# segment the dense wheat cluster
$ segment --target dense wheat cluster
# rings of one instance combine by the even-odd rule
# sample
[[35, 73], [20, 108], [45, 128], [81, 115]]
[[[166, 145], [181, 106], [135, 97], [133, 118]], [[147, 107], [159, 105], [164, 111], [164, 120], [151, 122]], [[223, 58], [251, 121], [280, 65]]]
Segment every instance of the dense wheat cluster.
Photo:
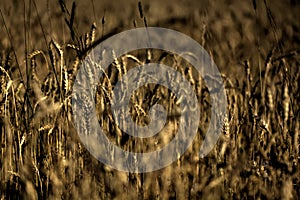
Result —
[[[187, 1], [186, 5], [178, 1], [167, 1], [160, 5], [157, 1], [128, 2], [127, 9], [121, 16], [121, 5], [89, 1], [89, 7], [79, 6], [80, 2], [59, 0], [52, 4], [48, 0], [46, 6], [33, 0], [26, 0], [19, 5], [18, 2], [0, 6], [1, 39], [0, 48], [0, 121], [1, 125], [0, 140], [0, 199], [185, 199], [297, 199], [300, 193], [300, 152], [299, 119], [300, 47], [299, 43], [300, 19], [296, 11], [300, 8], [296, 1], [287, 1], [285, 6], [292, 11], [288, 14], [282, 3], [255, 0], [244, 3], [228, 0], [223, 2], [211, 1]], [[119, 129], [111, 112], [112, 92], [116, 84], [130, 69], [149, 62], [164, 64], [173, 68], [189, 81], [197, 97], [201, 114], [197, 135], [192, 144], [180, 158], [170, 166], [154, 172], [144, 173], [128, 173], [115, 170], [101, 163], [90, 154], [82, 143], [74, 126], [73, 109], [81, 109], [84, 116], [80, 129], [81, 133], [85, 133], [90, 126], [91, 99], [86, 99], [86, 107], [76, 108], [72, 107], [72, 88], [78, 71], [85, 56], [99, 43], [109, 37], [123, 30], [149, 26], [158, 26], [174, 29], [189, 35], [202, 45], [219, 66], [225, 86], [228, 102], [227, 113], [220, 138], [213, 150], [205, 158], [200, 158], [198, 154], [210, 121], [211, 105], [210, 95], [203, 77], [185, 60], [178, 55], [156, 49], [134, 51], [115, 59], [99, 80], [95, 99], [98, 122], [111, 142], [126, 150], [136, 152], [151, 152], [162, 148], [171, 141], [180, 125], [180, 99], [165, 87], [154, 84], [148, 84], [133, 92], [130, 102], [130, 112], [134, 121], [141, 125], [147, 125], [149, 121], [149, 108], [157, 103], [164, 106], [168, 112], [167, 122], [161, 132], [153, 137], [141, 139], [130, 136]], [[14, 10], [21, 13], [19, 18], [13, 16]]]

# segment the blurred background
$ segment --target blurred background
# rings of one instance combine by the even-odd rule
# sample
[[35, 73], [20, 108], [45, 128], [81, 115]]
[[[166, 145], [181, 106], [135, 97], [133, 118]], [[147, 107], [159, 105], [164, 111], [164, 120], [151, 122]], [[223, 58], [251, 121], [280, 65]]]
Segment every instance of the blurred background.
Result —
[[[189, 0], [163, 1], [155, 0], [141, 1], [148, 26], [157, 26], [174, 29], [183, 32], [202, 44], [207, 51], [212, 53], [216, 63], [222, 71], [228, 75], [232, 75], [234, 71], [239, 69], [240, 63], [247, 59], [251, 59], [254, 63], [254, 67], [258, 65], [259, 58], [263, 61], [271, 50], [275, 47], [280, 47], [282, 53], [291, 51], [299, 48], [300, 28], [299, 1], [283, 1], [279, 0], [266, 2], [253, 0], [241, 1], [233, 0], [217, 1], [199, 0], [201, 1]], [[0, 6], [7, 28], [11, 36], [10, 40], [2, 18], [0, 21], [1, 29], [0, 35], [1, 39], [0, 47], [3, 56], [11, 47], [11, 41], [22, 66], [23, 64], [25, 45], [25, 34], [28, 42], [27, 48], [28, 52], [38, 49], [47, 49], [45, 38], [48, 42], [52, 39], [61, 44], [71, 43], [70, 32], [65, 20], [69, 17], [67, 13], [63, 13], [59, 0], [55, 1], [44, 0], [40, 1], [29, 0], [15, 1], [1, 1]], [[145, 26], [144, 21], [140, 18], [137, 0], [121, 1], [103, 1], [95, 0], [81, 1], [77, 0], [75, 4], [74, 26], [77, 30], [79, 37], [89, 31], [92, 24], [95, 23], [97, 27], [97, 39], [110, 34], [138, 27]], [[71, 13], [73, 1], [66, 0], [65, 5]]]

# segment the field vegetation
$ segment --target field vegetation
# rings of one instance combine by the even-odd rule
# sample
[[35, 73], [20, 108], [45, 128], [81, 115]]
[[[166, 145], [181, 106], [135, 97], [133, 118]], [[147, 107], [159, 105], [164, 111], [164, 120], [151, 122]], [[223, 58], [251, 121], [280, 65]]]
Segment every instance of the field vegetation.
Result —
[[[205, 1], [131, 1], [83, 1], [45, 1], [26, 0], [22, 1], [4, 1], [0, 3], [1, 38], [0, 43], [0, 125], [0, 199], [182, 199], [297, 199], [300, 193], [300, 138], [299, 133], [300, 33], [299, 3], [295, 1]], [[200, 43], [210, 55], [219, 68], [223, 78], [228, 101], [227, 115], [219, 141], [212, 151], [204, 158], [200, 158], [198, 153], [209, 123], [211, 110], [209, 93], [203, 79], [188, 62], [175, 55], [158, 50], [148, 51], [133, 51], [115, 60], [101, 78], [95, 99], [98, 119], [109, 140], [124, 149], [137, 152], [150, 152], [161, 148], [170, 142], [179, 126], [178, 98], [164, 87], [150, 84], [140, 88], [132, 95], [130, 107], [132, 117], [138, 124], [149, 124], [148, 109], [157, 102], [168, 109], [167, 123], [163, 130], [155, 137], [148, 139], [138, 139], [128, 136], [118, 128], [110, 111], [111, 93], [115, 84], [125, 73], [134, 67], [149, 62], [158, 62], [172, 67], [182, 74], [192, 85], [198, 99], [201, 115], [197, 135], [192, 145], [178, 160], [171, 165], [158, 171], [146, 173], [127, 173], [118, 171], [103, 164], [90, 155], [81, 141], [74, 127], [71, 102], [72, 98], [72, 87], [81, 62], [92, 48], [108, 37], [125, 30], [149, 26], [158, 26], [172, 29], [185, 33]], [[86, 117], [88, 122], [89, 114], [87, 110]], [[81, 131], [85, 131], [84, 124]]]

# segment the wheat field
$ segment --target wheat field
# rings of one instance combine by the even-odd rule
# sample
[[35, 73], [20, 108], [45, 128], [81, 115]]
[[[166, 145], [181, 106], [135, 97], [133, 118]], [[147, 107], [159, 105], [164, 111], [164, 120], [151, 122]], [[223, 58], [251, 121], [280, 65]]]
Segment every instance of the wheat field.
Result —
[[[0, 44], [0, 76], [1, 80], [0, 101], [0, 168], [0, 199], [298, 199], [300, 194], [300, 138], [299, 134], [300, 32], [300, 5], [296, 0], [282, 1], [239, 1], [235, 0], [165, 1], [151, 0], [139, 1], [71, 1], [67, 0], [47, 1], [24, 0], [25, 1], [1, 1], [0, 6], [1, 39]], [[134, 92], [130, 100], [130, 112], [134, 121], [141, 125], [147, 125], [149, 121], [149, 108], [156, 103], [164, 106], [168, 112], [167, 121], [161, 132], [152, 138], [135, 138], [128, 135], [118, 127], [111, 112], [112, 90], [117, 83], [130, 69], [149, 62], [165, 64], [177, 70], [191, 85], [197, 97], [201, 115], [196, 136], [192, 144], [178, 160], [165, 168], [153, 172], [143, 173], [122, 172], [103, 164], [91, 155], [82, 142], [74, 125], [72, 101], [72, 90], [76, 75], [86, 55], [98, 44], [117, 33], [130, 29], [150, 26], [162, 27], [176, 30], [189, 36], [198, 42], [209, 54], [219, 68], [223, 79], [227, 97], [227, 113], [219, 140], [211, 152], [203, 158], [199, 157], [198, 153], [205, 136], [211, 116], [211, 100], [205, 81], [192, 65], [178, 55], [160, 50], [152, 50], [150, 56], [147, 50], [133, 51], [114, 60], [99, 81], [95, 97], [96, 110], [98, 122], [111, 142], [125, 150], [136, 152], [150, 152], [162, 148], [174, 138], [179, 126], [179, 98], [166, 88], [153, 84], [147, 84]], [[80, 129], [81, 133], [85, 132], [89, 122], [89, 109], [86, 109], [85, 118]]]

